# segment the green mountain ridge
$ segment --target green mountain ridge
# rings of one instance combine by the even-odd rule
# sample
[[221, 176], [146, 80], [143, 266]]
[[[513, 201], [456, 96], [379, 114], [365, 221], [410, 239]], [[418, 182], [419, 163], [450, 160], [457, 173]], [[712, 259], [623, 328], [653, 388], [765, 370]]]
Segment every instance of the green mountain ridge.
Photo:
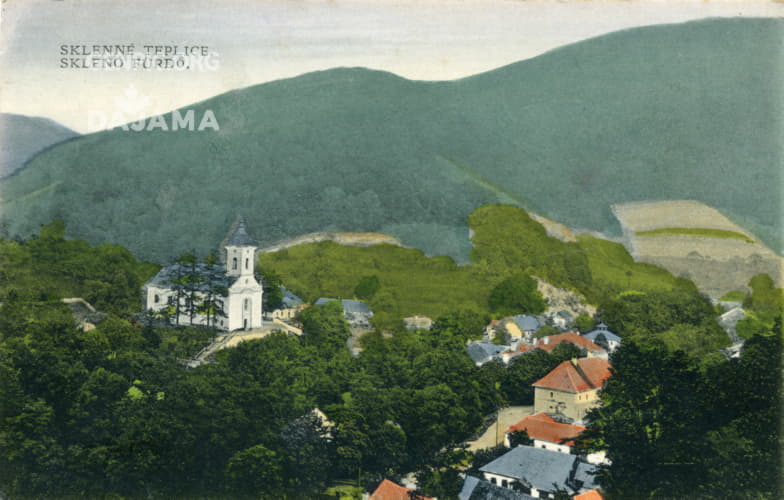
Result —
[[229, 92], [191, 106], [198, 116], [211, 109], [220, 124], [220, 131], [130, 132], [117, 129], [84, 136], [42, 152], [26, 168], [0, 184], [3, 235], [18, 237], [36, 233], [38, 226], [58, 216], [66, 222], [69, 235], [93, 242], [111, 241], [125, 245], [141, 257], [163, 262], [188, 249], [203, 254], [215, 247], [234, 216], [243, 213], [261, 244], [316, 231], [373, 231], [391, 234], [410, 246], [465, 261], [470, 248], [466, 218], [480, 204], [526, 200], [526, 208], [572, 227], [621, 234], [609, 205], [636, 200], [697, 199], [741, 222], [777, 251], [781, 252], [781, 117], [782, 21], [770, 19], [718, 19], [627, 30], [564, 47], [493, 71], [450, 82], [413, 82], [385, 72], [356, 68], [327, 70]]
[[54, 121], [47, 118], [35, 117], [9, 113], [0, 113], [0, 178], [9, 176], [24, 166], [26, 162], [39, 152], [58, 143], [79, 135], [79, 134]]

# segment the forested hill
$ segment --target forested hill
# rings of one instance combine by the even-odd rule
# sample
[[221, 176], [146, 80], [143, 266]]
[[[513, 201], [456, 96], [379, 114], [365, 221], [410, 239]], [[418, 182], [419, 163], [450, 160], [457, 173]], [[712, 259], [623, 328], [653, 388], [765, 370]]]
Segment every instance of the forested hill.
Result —
[[782, 21], [770, 19], [718, 19], [629, 30], [579, 43], [487, 73], [452, 82], [416, 82], [368, 69], [333, 69], [234, 91], [192, 106], [198, 116], [213, 111], [221, 131], [108, 131], [81, 137], [39, 154], [25, 170], [0, 184], [3, 232], [11, 236], [27, 236], [57, 216], [66, 222], [70, 235], [94, 242], [111, 241], [125, 245], [141, 258], [165, 261], [188, 249], [202, 254], [215, 247], [238, 212], [244, 214], [262, 244], [314, 231], [378, 231], [398, 237], [406, 245], [465, 260], [469, 247], [465, 218], [479, 205], [492, 202], [516, 203], [573, 227], [618, 232], [610, 211], [610, 204], [645, 199], [696, 199], [715, 207], [780, 251], [781, 98], [779, 85]]
[[49, 119], [6, 113], [0, 113], [0, 178], [6, 177], [24, 166], [25, 162], [44, 149], [52, 145], [79, 135], [75, 132]]

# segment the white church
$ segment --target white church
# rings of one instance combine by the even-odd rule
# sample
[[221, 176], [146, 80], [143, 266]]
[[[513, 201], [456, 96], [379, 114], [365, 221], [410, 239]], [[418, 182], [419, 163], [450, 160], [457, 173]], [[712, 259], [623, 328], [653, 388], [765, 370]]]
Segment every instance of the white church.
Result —
[[[175, 310], [179, 295], [181, 305], [179, 318], [172, 318], [179, 325], [192, 325], [210, 326], [223, 331], [245, 330], [262, 327], [262, 307], [263, 289], [255, 277], [255, 253], [258, 245], [249, 234], [244, 219], [239, 217], [220, 246], [221, 264], [212, 266], [199, 262], [194, 268], [176, 263], [162, 269], [143, 287], [143, 293], [145, 310], [157, 313]], [[177, 285], [183, 275], [194, 274], [201, 279], [195, 286], [196, 306], [193, 313], [183, 306], [183, 296], [182, 287]], [[218, 307], [209, 308], [203, 306], [212, 300]], [[223, 312], [215, 313], [216, 308]]]

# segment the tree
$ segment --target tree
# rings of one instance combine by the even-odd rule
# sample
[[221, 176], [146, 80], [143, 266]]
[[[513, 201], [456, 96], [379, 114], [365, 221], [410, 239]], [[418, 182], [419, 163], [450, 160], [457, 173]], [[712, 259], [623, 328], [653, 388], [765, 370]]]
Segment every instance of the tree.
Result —
[[509, 433], [509, 447], [514, 448], [518, 446], [529, 446], [533, 445], [533, 440], [530, 438], [525, 430], [520, 431], [514, 431], [511, 433]]
[[263, 494], [262, 498], [280, 498], [280, 491], [284, 485], [283, 469], [279, 455], [263, 445], [259, 444], [235, 453], [228, 462], [225, 472], [230, 490], [235, 493], [246, 495], [251, 495], [257, 498]]
[[584, 357], [587, 353], [585, 351], [574, 344], [570, 342], [562, 342], [553, 348], [550, 354], [558, 363], [576, 358]]
[[614, 498], [637, 498], [653, 496], [667, 498], [687, 498], [694, 492], [694, 480], [703, 473], [699, 457], [701, 447], [699, 441], [704, 412], [702, 383], [694, 363], [680, 351], [671, 354], [659, 344], [644, 349], [628, 340], [613, 355], [613, 375], [607, 382], [601, 394], [602, 405], [588, 413], [591, 426], [584, 440], [597, 449], [605, 448], [612, 465], [603, 467], [599, 475], [601, 484], [613, 492]]
[[320, 491], [324, 489], [328, 483], [335, 459], [334, 450], [330, 431], [315, 412], [309, 412], [304, 415], [290, 422], [282, 431], [281, 436], [286, 454], [284, 464], [284, 473], [290, 489], [300, 494], [306, 494]]
[[354, 293], [357, 298], [361, 300], [371, 300], [380, 287], [380, 282], [377, 276], [374, 275], [370, 276], [363, 276], [355, 287]]
[[262, 280], [264, 289], [264, 298], [266, 309], [271, 311], [279, 308], [283, 303], [283, 294], [281, 290], [282, 282], [280, 277], [270, 269], [264, 269], [261, 271], [263, 278]]
[[518, 273], [500, 282], [491, 292], [488, 301], [490, 309], [501, 316], [505, 316], [517, 314], [537, 314], [543, 312], [546, 308], [545, 300], [537, 289], [537, 282], [529, 276], [521, 273]]
[[302, 311], [299, 318], [305, 333], [305, 344], [319, 348], [327, 348], [331, 353], [341, 349], [345, 349], [346, 341], [350, 334], [350, 329], [344, 317], [342, 305], [336, 301], [332, 301], [320, 306], [313, 306]]
[[577, 330], [581, 333], [585, 333], [589, 332], [594, 329], [595, 325], [595, 321], [592, 317], [588, 315], [583, 313], [578, 315], [575, 319], [574, 325]]
[[543, 377], [558, 365], [559, 361], [550, 354], [540, 349], [537, 349], [528, 353], [518, 356], [512, 360], [507, 369], [507, 375], [501, 386], [505, 398], [510, 404], [521, 405], [532, 405], [534, 400], [534, 388], [530, 385]]

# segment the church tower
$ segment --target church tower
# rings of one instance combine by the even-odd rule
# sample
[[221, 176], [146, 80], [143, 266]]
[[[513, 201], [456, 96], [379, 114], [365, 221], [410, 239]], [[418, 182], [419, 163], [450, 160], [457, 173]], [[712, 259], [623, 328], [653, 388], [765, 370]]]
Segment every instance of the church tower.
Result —
[[249, 235], [244, 218], [240, 216], [233, 231], [228, 236], [223, 246], [224, 250], [224, 258], [227, 277], [254, 276], [256, 243]]
[[263, 323], [262, 314], [263, 287], [255, 279], [255, 253], [258, 245], [249, 234], [243, 217], [239, 217], [222, 245], [226, 274], [230, 281], [225, 309], [227, 316], [227, 331], [244, 330], [261, 327]]

